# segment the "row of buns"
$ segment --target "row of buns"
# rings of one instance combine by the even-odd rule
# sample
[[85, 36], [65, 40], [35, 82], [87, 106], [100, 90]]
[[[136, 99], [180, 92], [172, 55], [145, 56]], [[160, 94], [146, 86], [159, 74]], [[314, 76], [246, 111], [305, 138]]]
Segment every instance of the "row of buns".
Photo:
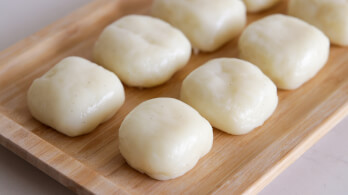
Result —
[[[213, 143], [213, 127], [233, 135], [245, 134], [260, 126], [273, 114], [278, 104], [277, 89], [292, 90], [298, 88], [316, 75], [329, 59], [330, 42], [341, 45], [347, 45], [348, 27], [348, 12], [340, 11], [341, 7], [348, 6], [348, 2], [321, 0], [299, 1], [301, 0], [289, 0], [289, 13], [293, 15], [273, 14], [252, 23], [245, 28], [247, 17], [246, 13], [260, 11], [268, 8], [279, 1], [273, 0], [255, 1], [249, 0], [215, 0], [154, 0], [151, 11], [154, 16], [134, 15], [125, 16], [106, 27], [97, 40], [93, 52], [93, 62], [79, 57], [69, 57], [64, 59], [42, 76], [34, 81], [28, 91], [28, 107], [34, 118], [64, 134], [73, 137], [91, 132], [100, 124], [108, 120], [119, 110], [126, 100], [123, 84], [132, 87], [149, 88], [164, 84], [179, 70], [188, 64], [193, 51], [208, 52], [215, 51], [240, 34], [238, 45], [240, 59], [232, 58], [220, 58], [210, 60], [189, 74], [183, 81], [180, 94], [180, 100], [160, 97], [143, 102], [131, 111], [123, 121], [119, 129], [119, 150], [130, 166], [156, 179], [165, 180], [181, 176], [194, 167], [198, 160], [211, 150]], [[331, 9], [321, 17], [313, 17], [322, 13], [322, 6]], [[332, 17], [339, 21], [330, 23]]]

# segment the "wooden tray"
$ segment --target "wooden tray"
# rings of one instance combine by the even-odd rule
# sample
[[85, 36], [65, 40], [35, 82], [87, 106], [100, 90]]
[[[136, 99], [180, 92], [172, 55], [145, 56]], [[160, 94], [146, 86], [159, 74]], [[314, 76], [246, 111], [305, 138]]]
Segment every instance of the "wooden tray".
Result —
[[[0, 143], [77, 193], [86, 194], [93, 193], [104, 194], [123, 193], [121, 194], [177, 193], [197, 194], [220, 193], [236, 194], [243, 193], [257, 193], [284, 169], [326, 133], [348, 113], [348, 48], [332, 46], [329, 62], [316, 77], [295, 91], [279, 91], [279, 105], [275, 113], [263, 126], [244, 136], [231, 136], [214, 129], [214, 144], [211, 152], [198, 162], [195, 168], [180, 178], [168, 181], [157, 181], [139, 173], [128, 166], [118, 151], [118, 129], [121, 122], [128, 112], [141, 102], [148, 99], [161, 96], [178, 98], [181, 82], [189, 72], [208, 60], [217, 57], [237, 57], [237, 38], [214, 53], [204, 53], [192, 56], [189, 64], [164, 85], [149, 89], [139, 89], [126, 87], [126, 103], [114, 117], [90, 134], [74, 138], [64, 136], [34, 120], [29, 113], [26, 104], [26, 93], [32, 81], [44, 73], [62, 58], [73, 55], [85, 57], [91, 60], [91, 53], [94, 42], [104, 27], [121, 16], [132, 13], [148, 14], [151, 0], [97, 0], [72, 14], [0, 53]], [[286, 13], [286, 1], [283, 2], [269, 11], [259, 14], [248, 15], [248, 20], [252, 21], [273, 13]]]

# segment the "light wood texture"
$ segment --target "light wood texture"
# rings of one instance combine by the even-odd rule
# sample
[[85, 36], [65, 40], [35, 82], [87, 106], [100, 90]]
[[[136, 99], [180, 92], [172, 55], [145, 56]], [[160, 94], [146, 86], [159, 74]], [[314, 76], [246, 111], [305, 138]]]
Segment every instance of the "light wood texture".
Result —
[[[263, 126], [244, 136], [231, 136], [214, 129], [214, 144], [210, 153], [200, 160], [195, 168], [183, 176], [169, 181], [156, 181], [130, 168], [119, 153], [117, 134], [121, 122], [128, 112], [144, 100], [156, 97], [171, 97], [178, 98], [181, 82], [188, 73], [210, 59], [218, 57], [238, 57], [237, 46], [237, 39], [235, 39], [216, 52], [193, 55], [188, 65], [180, 71], [167, 83], [159, 87], [148, 89], [126, 88], [126, 103], [115, 116], [88, 135], [72, 138], [62, 135], [33, 119], [28, 111], [26, 103], [26, 93], [32, 81], [44, 73], [62, 58], [73, 55], [85, 57], [91, 60], [91, 53], [94, 42], [104, 27], [121, 16], [131, 13], [148, 14], [151, 0], [100, 0], [94, 2], [0, 53], [0, 143], [77, 193], [84, 194], [94, 193], [101, 194], [136, 194], [163, 193], [176, 194], [180, 193], [193, 194], [224, 193], [233, 194], [248, 193], [253, 194], [258, 192], [283, 170], [326, 133], [348, 113], [348, 48], [332, 46], [329, 62], [316, 77], [295, 91], [279, 91], [279, 105], [275, 113]], [[286, 5], [285, 1], [268, 11], [258, 14], [247, 15], [249, 22], [272, 13], [285, 13]]]

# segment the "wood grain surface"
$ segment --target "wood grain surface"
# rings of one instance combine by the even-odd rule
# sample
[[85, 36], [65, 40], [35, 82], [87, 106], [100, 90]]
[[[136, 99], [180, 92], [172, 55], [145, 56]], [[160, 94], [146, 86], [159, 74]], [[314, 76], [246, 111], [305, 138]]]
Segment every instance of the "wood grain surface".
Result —
[[[272, 117], [250, 134], [241, 136], [233, 136], [214, 129], [214, 144], [210, 153], [200, 160], [196, 167], [183, 176], [170, 181], [156, 181], [134, 170], [127, 165], [118, 150], [118, 129], [122, 120], [135, 106], [147, 99], [158, 97], [171, 97], [178, 98], [182, 80], [193, 70], [210, 59], [218, 57], [238, 57], [237, 37], [216, 52], [193, 55], [187, 66], [174, 75], [172, 79], [163, 85], [148, 89], [126, 88], [126, 102], [119, 112], [110, 120], [100, 126], [90, 134], [74, 138], [67, 137], [57, 132], [33, 119], [27, 109], [26, 96], [28, 88], [34, 79], [42, 75], [62, 58], [73, 55], [90, 59], [94, 42], [104, 27], [121, 16], [132, 13], [139, 14], [149, 14], [151, 0], [97, 0], [0, 53], [0, 143], [74, 191], [81, 194], [148, 194], [152, 193], [173, 194], [183, 193], [188, 194], [199, 194], [220, 193], [237, 194], [246, 193], [254, 194], [259, 191], [326, 133], [348, 113], [348, 48], [332, 46], [329, 61], [316, 77], [294, 91], [278, 91], [279, 105]], [[248, 14], [249, 22], [273, 13], [286, 13], [286, 0], [263, 14]]]

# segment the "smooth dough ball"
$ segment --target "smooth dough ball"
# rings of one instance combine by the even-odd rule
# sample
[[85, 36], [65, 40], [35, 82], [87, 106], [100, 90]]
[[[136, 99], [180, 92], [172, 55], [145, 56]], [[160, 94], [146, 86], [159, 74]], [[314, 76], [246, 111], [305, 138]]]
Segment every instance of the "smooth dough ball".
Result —
[[318, 29], [296, 18], [279, 14], [275, 14], [264, 18], [249, 25], [242, 34], [239, 41], [239, 47], [240, 57], [258, 66], [267, 76], [271, 78], [278, 88], [285, 89], [295, 89], [316, 75], [316, 73], [326, 64], [329, 54], [329, 50], [330, 44], [328, 38]]
[[155, 98], [142, 103], [129, 113], [123, 121], [119, 130], [119, 148], [121, 153], [129, 165], [139, 171], [148, 175], [153, 178], [160, 180], [166, 180], [175, 178], [184, 174], [193, 168], [199, 159], [209, 152], [212, 146], [213, 140], [213, 133], [212, 128], [208, 121], [205, 119], [196, 111], [188, 105], [176, 99], [170, 98]]
[[128, 15], [118, 20], [110, 25], [104, 30], [95, 44], [94, 53], [94, 58], [97, 63], [112, 71], [117, 74], [122, 81], [129, 86], [144, 87], [151, 87], [159, 85], [169, 80], [176, 71], [185, 66], [189, 59], [191, 54], [191, 45], [189, 41], [183, 33], [162, 20], [147, 16], [133, 15]]
[[191, 42], [194, 48], [204, 51], [214, 51], [238, 35], [243, 29], [246, 23], [246, 9], [242, 0], [189, 0], [154, 0], [152, 8], [152, 14], [170, 23], [184, 32]]
[[348, 0], [290, 0], [288, 8], [289, 14], [299, 18], [319, 28], [329, 37], [331, 42], [338, 45], [344, 46], [348, 46]]
[[27, 96], [28, 107], [33, 117], [45, 124], [68, 136], [76, 136], [88, 133], [95, 129], [101, 123], [111, 118], [124, 102], [125, 98], [124, 90], [122, 84], [115, 74], [89, 61], [79, 57], [69, 57], [62, 60], [41, 77], [35, 80], [30, 87]]
[[280, 1], [281, 0], [243, 0], [247, 8], [247, 11], [250, 12], [257, 12], [265, 10], [271, 7]]
[[215, 127], [227, 133], [237, 135], [245, 134], [257, 127], [262, 125], [266, 119], [270, 117], [276, 108], [278, 102], [277, 89], [271, 80], [261, 72], [261, 70], [254, 65], [248, 62], [242, 60], [230, 58], [220, 58], [212, 60], [201, 66], [192, 72], [184, 79], [181, 90], [181, 99], [193, 107]]

